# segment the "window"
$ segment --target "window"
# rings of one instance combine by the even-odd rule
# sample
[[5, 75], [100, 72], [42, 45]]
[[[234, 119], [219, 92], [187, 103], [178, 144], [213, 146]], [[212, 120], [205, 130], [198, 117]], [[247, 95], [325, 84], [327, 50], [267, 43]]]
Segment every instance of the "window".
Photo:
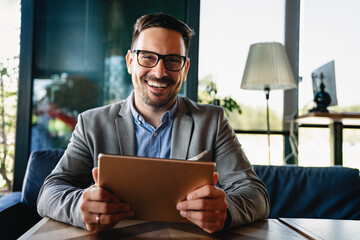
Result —
[[185, 21], [185, 1], [179, 1], [172, 3], [137, 1], [124, 1], [110, 0], [105, 2], [97, 0], [93, 1], [56, 1], [52, 0], [42, 4], [35, 4], [36, 11], [44, 13], [36, 15], [35, 22], [36, 29], [34, 44], [33, 99], [31, 138], [31, 151], [49, 148], [66, 148], [72, 132], [76, 124], [78, 114], [88, 109], [112, 103], [126, 98], [131, 92], [133, 88], [130, 76], [127, 72], [125, 58], [131, 43], [132, 27], [138, 17], [144, 14], [152, 12], [163, 12], [171, 14]]
[[0, 163], [1, 167], [0, 172], [0, 197], [3, 193], [12, 189], [13, 172], [14, 166], [16, 121], [17, 97], [19, 58], [20, 44], [20, 22], [21, 18], [20, 5], [20, 1], [4, 0], [6, 1], [0, 1], [0, 84]]
[[330, 132], [328, 128], [299, 128], [299, 142], [298, 151], [299, 165], [306, 166], [330, 166]]
[[[284, 43], [285, 4], [284, 0], [269, 1], [265, 0], [244, 1], [232, 0], [201, 0], [200, 19], [199, 64], [199, 90], [205, 87], [201, 85], [212, 80], [216, 84], [218, 91], [217, 96], [221, 98], [230, 96], [240, 104], [242, 111], [241, 116], [234, 112], [228, 116], [230, 123], [234, 129], [243, 130], [266, 130], [266, 101], [264, 92], [240, 89], [242, 77], [245, 66], [250, 45], [259, 42], [277, 42]], [[259, 135], [239, 134], [239, 139], [249, 159], [253, 163], [265, 164], [269, 162], [268, 158], [267, 135]], [[282, 131], [283, 99], [283, 92], [279, 90], [270, 91], [270, 130]], [[271, 164], [282, 164], [283, 154], [283, 137], [271, 135]], [[280, 153], [274, 149], [280, 149]]]
[[360, 129], [343, 129], [343, 165], [346, 166], [360, 169], [360, 163], [359, 159], [360, 153]]
[[[301, 3], [300, 45], [300, 64], [299, 75], [302, 76], [302, 82], [299, 83], [299, 111], [304, 114], [313, 107], [313, 96], [311, 72], [328, 62], [334, 60], [335, 64], [336, 85], [338, 105], [333, 107], [328, 107], [331, 112], [360, 112], [360, 99], [358, 95], [358, 90], [360, 87], [360, 82], [357, 77], [360, 75], [360, 69], [358, 66], [358, 58], [360, 54], [360, 17], [358, 13], [360, 10], [360, 2], [357, 0], [348, 0], [345, 5], [344, 2], [339, 0], [320, 0], [316, 1], [304, 0]], [[314, 131], [300, 130], [299, 141], [300, 145], [299, 150], [299, 165], [308, 165], [308, 157], [305, 153], [314, 153], [315, 149], [322, 149], [325, 153], [329, 147], [329, 138], [328, 129], [323, 129]], [[355, 167], [359, 167], [358, 160], [352, 157], [360, 154], [358, 145], [360, 138], [360, 131], [353, 129], [344, 129], [343, 148], [343, 156], [344, 166]], [[328, 158], [323, 162], [314, 157], [313, 161], [318, 161], [317, 165], [329, 164]], [[328, 154], [320, 154], [323, 158], [328, 157]], [[309, 144], [310, 140], [314, 144]], [[306, 131], [306, 134], [300, 134]], [[317, 143], [313, 142], [317, 139]]]

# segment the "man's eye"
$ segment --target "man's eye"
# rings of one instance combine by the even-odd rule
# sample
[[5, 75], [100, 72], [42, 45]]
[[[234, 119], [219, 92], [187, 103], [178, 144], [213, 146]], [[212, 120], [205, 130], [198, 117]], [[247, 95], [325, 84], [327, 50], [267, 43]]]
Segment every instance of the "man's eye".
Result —
[[142, 55], [141, 58], [145, 60], [154, 60], [157, 58], [153, 55]]
[[182, 59], [178, 57], [170, 57], [166, 60], [170, 63], [181, 63], [182, 61]]

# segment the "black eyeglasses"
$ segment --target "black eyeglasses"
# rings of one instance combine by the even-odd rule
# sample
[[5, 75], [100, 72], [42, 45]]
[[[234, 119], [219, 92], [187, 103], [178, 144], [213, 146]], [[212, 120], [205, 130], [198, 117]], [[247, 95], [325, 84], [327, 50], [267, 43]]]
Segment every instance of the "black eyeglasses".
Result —
[[154, 52], [143, 50], [132, 50], [133, 53], [137, 54], [137, 60], [138, 64], [142, 66], [147, 68], [151, 68], [155, 67], [158, 63], [160, 59], [163, 59], [164, 65], [167, 70], [172, 71], [178, 71], [182, 70], [186, 62], [187, 58], [187, 57], [175, 54], [163, 55]]

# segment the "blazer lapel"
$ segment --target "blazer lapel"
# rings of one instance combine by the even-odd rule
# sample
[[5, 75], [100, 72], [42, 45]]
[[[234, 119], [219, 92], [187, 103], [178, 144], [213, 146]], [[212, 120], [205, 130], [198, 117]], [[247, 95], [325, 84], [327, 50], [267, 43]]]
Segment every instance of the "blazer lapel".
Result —
[[134, 125], [133, 120], [130, 109], [130, 102], [132, 99], [131, 94], [124, 103], [122, 107], [119, 112], [119, 117], [115, 119], [115, 123], [117, 131], [118, 141], [119, 141], [120, 153], [122, 155], [134, 156], [135, 154], [135, 148], [136, 144], [135, 137]]
[[187, 107], [183, 100], [179, 96], [179, 104], [175, 119], [174, 120], [172, 132], [171, 149], [170, 158], [175, 159], [187, 159], [191, 136], [193, 129], [193, 118], [187, 113], [189, 112]]

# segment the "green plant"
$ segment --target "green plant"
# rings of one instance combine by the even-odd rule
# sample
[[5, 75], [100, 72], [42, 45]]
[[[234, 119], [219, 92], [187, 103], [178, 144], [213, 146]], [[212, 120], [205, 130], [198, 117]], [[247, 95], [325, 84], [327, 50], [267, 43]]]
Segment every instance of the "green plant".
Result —
[[10, 191], [12, 188], [13, 169], [15, 146], [16, 113], [17, 99], [17, 85], [18, 67], [11, 66], [13, 62], [17, 62], [15, 59], [7, 59], [0, 64], [0, 189], [3, 193], [5, 191]]
[[221, 98], [217, 96], [217, 87], [215, 83], [212, 79], [212, 75], [208, 75], [203, 79], [199, 81], [199, 83], [198, 98], [200, 103], [206, 103], [218, 105], [223, 107], [227, 116], [229, 116], [230, 113], [234, 111], [239, 114], [243, 113], [240, 106], [232, 97], [228, 96]]

